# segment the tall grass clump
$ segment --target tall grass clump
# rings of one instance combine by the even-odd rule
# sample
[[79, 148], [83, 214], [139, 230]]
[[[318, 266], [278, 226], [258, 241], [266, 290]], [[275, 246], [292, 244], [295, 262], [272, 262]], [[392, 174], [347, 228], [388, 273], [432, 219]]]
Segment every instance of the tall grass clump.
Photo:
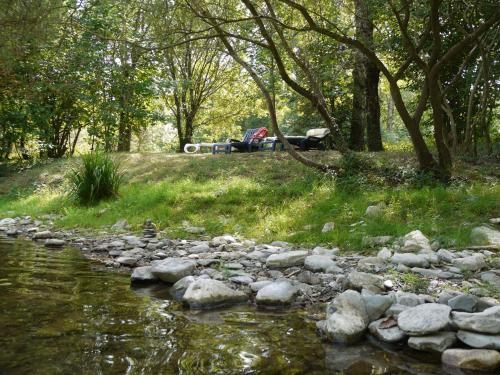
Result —
[[68, 178], [71, 188], [71, 194], [79, 203], [87, 205], [92, 205], [97, 203], [102, 200], [112, 198], [117, 196], [119, 187], [123, 179], [119, 164], [108, 155], [100, 152], [92, 152], [82, 156], [80, 165], [73, 169], [68, 174]]

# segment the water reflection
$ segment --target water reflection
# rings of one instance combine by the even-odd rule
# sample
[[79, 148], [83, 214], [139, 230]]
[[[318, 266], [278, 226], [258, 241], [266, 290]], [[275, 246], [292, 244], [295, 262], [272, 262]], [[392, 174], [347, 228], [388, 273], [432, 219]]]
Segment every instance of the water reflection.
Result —
[[177, 302], [169, 300], [168, 288], [161, 285], [130, 288], [128, 276], [96, 269], [74, 249], [49, 250], [24, 241], [0, 240], [0, 346], [0, 374], [7, 374], [302, 374], [328, 374], [342, 372], [347, 374], [440, 374], [440, 365], [425, 364], [400, 352], [393, 352], [366, 345], [354, 347], [338, 347], [322, 343], [316, 335], [313, 322], [305, 320], [302, 312], [262, 312], [243, 306], [234, 309], [204, 312], [193, 312], [186, 310]]

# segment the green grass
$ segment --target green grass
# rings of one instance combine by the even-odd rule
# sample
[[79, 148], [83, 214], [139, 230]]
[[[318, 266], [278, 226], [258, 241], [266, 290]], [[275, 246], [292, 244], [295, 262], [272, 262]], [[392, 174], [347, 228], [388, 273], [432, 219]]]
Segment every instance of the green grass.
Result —
[[[463, 182], [446, 187], [441, 185], [419, 188], [418, 183], [394, 182], [394, 175], [400, 176], [402, 169], [411, 170], [412, 159], [403, 154], [369, 154], [369, 165], [378, 169], [364, 171], [358, 175], [344, 177], [341, 181], [328, 178], [291, 160], [285, 153], [257, 153], [224, 155], [182, 155], [140, 154], [118, 155], [125, 176], [117, 199], [104, 201], [92, 207], [81, 206], [71, 201], [67, 194], [67, 184], [64, 175], [74, 164], [75, 160], [61, 160], [0, 178], [0, 216], [29, 215], [36, 217], [49, 213], [60, 215], [55, 224], [67, 228], [102, 229], [125, 217], [137, 231], [148, 217], [170, 236], [189, 237], [182, 229], [182, 222], [187, 220], [193, 225], [205, 227], [209, 235], [235, 233], [261, 241], [282, 240], [300, 244], [329, 244], [352, 250], [361, 250], [361, 241], [364, 235], [401, 235], [418, 228], [431, 238], [438, 239], [446, 245], [464, 246], [469, 244], [470, 228], [500, 214], [500, 189], [496, 174], [483, 171], [492, 171], [491, 167], [461, 166], [457, 173]], [[378, 219], [367, 219], [364, 214], [366, 206], [382, 201], [387, 204], [386, 215]], [[335, 229], [328, 233], [321, 233], [323, 224], [330, 221], [335, 222]], [[326, 152], [315, 156], [336, 161], [338, 154]], [[312, 229], [303, 229], [307, 225], [312, 225]], [[365, 223], [351, 226], [361, 220]]]

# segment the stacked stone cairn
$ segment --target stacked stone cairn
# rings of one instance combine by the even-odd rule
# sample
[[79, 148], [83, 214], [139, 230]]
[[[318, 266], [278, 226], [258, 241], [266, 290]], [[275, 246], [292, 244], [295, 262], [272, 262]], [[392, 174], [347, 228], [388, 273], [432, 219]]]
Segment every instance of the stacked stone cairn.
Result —
[[151, 219], [147, 219], [143, 226], [143, 237], [146, 238], [156, 238], [157, 234], [156, 227], [152, 221]]

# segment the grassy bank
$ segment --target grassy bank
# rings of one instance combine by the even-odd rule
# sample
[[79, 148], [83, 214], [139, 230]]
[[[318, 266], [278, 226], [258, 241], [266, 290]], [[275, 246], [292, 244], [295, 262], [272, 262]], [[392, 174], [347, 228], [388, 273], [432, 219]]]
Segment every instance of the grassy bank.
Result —
[[[139, 229], [145, 219], [151, 218], [170, 236], [187, 237], [181, 226], [183, 221], [206, 228], [208, 234], [236, 233], [263, 241], [284, 240], [295, 243], [339, 245], [346, 249], [356, 250], [361, 248], [362, 237], [366, 235], [401, 235], [418, 228], [430, 237], [439, 239], [448, 245], [464, 246], [468, 244], [471, 227], [485, 222], [492, 217], [500, 216], [500, 191], [497, 165], [487, 163], [480, 166], [457, 167], [458, 182], [448, 186], [421, 187], [424, 177], [412, 174], [413, 161], [405, 155], [386, 153], [368, 156], [369, 170], [335, 179], [321, 175], [300, 165], [285, 154], [256, 153], [224, 155], [183, 155], [139, 154], [117, 155], [125, 172], [125, 181], [120, 190], [120, 197], [93, 207], [82, 207], [71, 201], [66, 194], [67, 188], [64, 175], [77, 160], [61, 160], [37, 166], [21, 172], [11, 172], [0, 178], [0, 216], [58, 214], [56, 225], [68, 228], [104, 229], [125, 217], [134, 229]], [[383, 218], [371, 219], [365, 217], [366, 207], [382, 200], [388, 205]], [[335, 222], [335, 229], [327, 233], [320, 233], [324, 222]], [[339, 162], [338, 155], [334, 153], [322, 153], [315, 156]]]

